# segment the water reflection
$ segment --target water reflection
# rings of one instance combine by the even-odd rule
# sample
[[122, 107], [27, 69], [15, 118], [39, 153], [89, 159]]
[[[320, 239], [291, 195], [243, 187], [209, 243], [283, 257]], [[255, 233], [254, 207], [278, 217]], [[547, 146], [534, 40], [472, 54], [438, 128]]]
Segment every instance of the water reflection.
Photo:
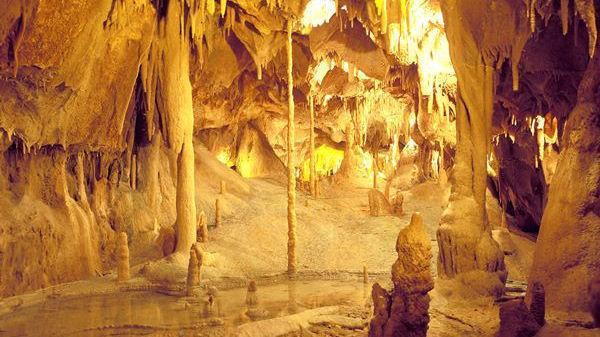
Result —
[[175, 297], [152, 292], [128, 292], [106, 295], [71, 298], [53, 298], [39, 305], [20, 308], [9, 314], [0, 317], [0, 336], [94, 336], [143, 334], [148, 333], [154, 335], [159, 331], [172, 333], [179, 331], [190, 332], [211, 329], [222, 329], [221, 333], [226, 333], [238, 325], [251, 320], [259, 320], [297, 313], [310, 308], [333, 305], [363, 305], [370, 289], [361, 282], [355, 281], [295, 281], [266, 286], [257, 286], [253, 293], [249, 294], [248, 288], [243, 288], [220, 291], [216, 288], [203, 289], [200, 297]]

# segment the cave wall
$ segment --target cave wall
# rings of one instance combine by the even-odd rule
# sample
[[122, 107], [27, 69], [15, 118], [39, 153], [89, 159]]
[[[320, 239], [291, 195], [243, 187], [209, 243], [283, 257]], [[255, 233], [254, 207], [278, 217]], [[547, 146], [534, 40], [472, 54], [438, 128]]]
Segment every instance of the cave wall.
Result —
[[600, 102], [598, 94], [600, 89], [600, 57], [596, 53], [588, 65], [577, 92], [577, 103], [568, 117], [562, 141], [563, 147], [548, 195], [548, 202], [544, 212], [531, 272], [529, 283], [540, 282], [545, 286], [548, 305], [554, 309], [587, 311], [590, 299], [586, 291], [591, 280], [600, 276], [600, 246], [597, 241], [600, 236], [600, 111], [598, 107]]

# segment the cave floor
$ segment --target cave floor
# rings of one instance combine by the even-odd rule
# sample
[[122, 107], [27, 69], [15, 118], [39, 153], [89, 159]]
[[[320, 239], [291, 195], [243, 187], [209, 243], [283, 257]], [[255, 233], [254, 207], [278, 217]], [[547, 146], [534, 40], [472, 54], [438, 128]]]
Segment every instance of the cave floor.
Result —
[[[398, 232], [407, 225], [413, 212], [421, 212], [432, 239], [433, 254], [436, 255], [435, 231], [442, 213], [442, 206], [449, 192], [434, 182], [428, 182], [416, 186], [405, 192], [404, 214], [400, 217], [392, 216], [370, 217], [367, 194], [370, 189], [365, 186], [335, 184], [325, 188], [322, 197], [314, 199], [303, 193], [297, 193], [297, 245], [298, 271], [303, 272], [333, 272], [362, 273], [363, 265], [372, 273], [388, 275], [391, 267], [396, 258], [395, 243]], [[224, 207], [221, 227], [210, 230], [210, 242], [205, 245], [206, 250], [215, 254], [217, 266], [206, 268], [206, 273], [214, 272], [216, 276], [232, 276], [255, 277], [285, 272], [287, 265], [287, 208], [285, 187], [267, 180], [253, 179], [250, 184], [252, 190], [250, 198], [242, 199], [232, 194], [221, 195]]]
[[[404, 216], [370, 217], [368, 206], [369, 179], [348, 184], [327, 184], [317, 200], [298, 192], [297, 204], [298, 226], [298, 276], [291, 282], [285, 278], [287, 232], [285, 186], [278, 182], [266, 179], [250, 179], [250, 194], [227, 193], [219, 196], [216, 189], [206, 188], [202, 197], [209, 200], [220, 197], [223, 205], [221, 226], [210, 229], [210, 242], [203, 245], [209, 257], [202, 273], [201, 289], [218, 288], [219, 294], [213, 307], [207, 306], [205, 294], [194, 298], [182, 296], [186, 273], [185, 268], [162, 268], [159, 262], [140, 263], [132, 268], [137, 276], [125, 284], [116, 284], [113, 274], [91, 280], [60, 285], [0, 301], [0, 336], [137, 336], [226, 336], [230, 335], [263, 336], [305, 335], [310, 336], [367, 336], [367, 321], [371, 312], [370, 295], [371, 283], [377, 281], [388, 287], [390, 267], [397, 257], [394, 249], [397, 232], [409, 223], [412, 212], [421, 212], [432, 241], [433, 256], [436, 256], [435, 232], [450, 190], [430, 181], [405, 189]], [[498, 327], [498, 307], [491, 298], [459, 295], [441, 280], [436, 280], [436, 287], [431, 293], [429, 336], [491, 336]], [[245, 302], [245, 285], [250, 278], [256, 279], [259, 286], [259, 308], [247, 313]], [[525, 270], [532, 245], [518, 239], [518, 248], [526, 258], [512, 261], [515, 266]], [[162, 276], [148, 275], [141, 276], [151, 265], [161, 269]], [[290, 320], [306, 322], [301, 331], [290, 330]], [[370, 281], [365, 285], [362, 281], [362, 266], [368, 267]], [[142, 261], [151, 257], [139, 251], [133, 260]], [[431, 270], [436, 271], [434, 257]]]

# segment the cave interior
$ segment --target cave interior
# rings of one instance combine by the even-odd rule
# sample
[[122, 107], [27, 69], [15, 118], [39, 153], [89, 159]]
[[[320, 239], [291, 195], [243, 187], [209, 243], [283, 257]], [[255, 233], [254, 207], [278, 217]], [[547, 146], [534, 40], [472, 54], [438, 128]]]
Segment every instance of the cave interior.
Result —
[[212, 336], [279, 337], [291, 336], [410, 337], [439, 336], [558, 337], [600, 336], [600, 56], [597, 26], [598, 0], [0, 0], [0, 336]]

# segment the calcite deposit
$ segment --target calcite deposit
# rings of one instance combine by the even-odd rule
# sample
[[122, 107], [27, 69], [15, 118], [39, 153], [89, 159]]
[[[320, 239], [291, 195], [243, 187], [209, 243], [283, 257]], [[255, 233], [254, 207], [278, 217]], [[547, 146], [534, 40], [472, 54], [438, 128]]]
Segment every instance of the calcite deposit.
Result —
[[[588, 336], [600, 323], [600, 54], [598, 50], [598, 0], [0, 0], [0, 333], [7, 336], [185, 334], [278, 336], [298, 334], [367, 336], [486, 336], [493, 335]], [[255, 306], [256, 282], [261, 284], [261, 306]], [[349, 292], [332, 292], [334, 280]]]
[[424, 227], [422, 216], [418, 213], [414, 213], [408, 226], [399, 233], [396, 243], [396, 250], [398, 258], [392, 267], [392, 277], [393, 289], [389, 293], [377, 284], [373, 286], [372, 296], [374, 305], [374, 317], [370, 322], [369, 337], [418, 336], [426, 336], [430, 319], [428, 311], [430, 302], [430, 298], [428, 294], [434, 287], [433, 277], [430, 270], [430, 266], [432, 257], [430, 239]]

